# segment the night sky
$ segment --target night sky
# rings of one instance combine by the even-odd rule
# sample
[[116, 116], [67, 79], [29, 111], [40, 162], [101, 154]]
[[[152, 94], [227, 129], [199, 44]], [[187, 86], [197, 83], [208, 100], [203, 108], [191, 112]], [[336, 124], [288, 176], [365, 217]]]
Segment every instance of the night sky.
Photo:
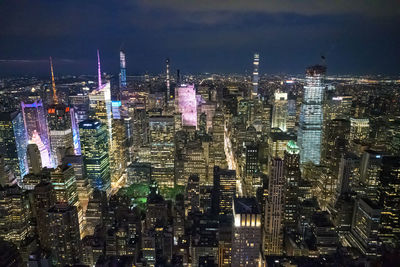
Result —
[[170, 57], [172, 69], [180, 68], [183, 73], [213, 72], [226, 73], [250, 73], [253, 52], [259, 51], [261, 57], [260, 72], [273, 74], [288, 73], [296, 74], [303, 73], [306, 66], [320, 62], [320, 55], [326, 56], [329, 74], [400, 74], [400, 0], [208, 0], [20, 0], [1, 0], [0, 5], [0, 76], [15, 74], [25, 74], [48, 75], [48, 57], [53, 56], [56, 74], [96, 74], [96, 48], [101, 51], [103, 71], [117, 73], [119, 65], [119, 50], [122, 45], [127, 54], [127, 75], [163, 72], [165, 58]]

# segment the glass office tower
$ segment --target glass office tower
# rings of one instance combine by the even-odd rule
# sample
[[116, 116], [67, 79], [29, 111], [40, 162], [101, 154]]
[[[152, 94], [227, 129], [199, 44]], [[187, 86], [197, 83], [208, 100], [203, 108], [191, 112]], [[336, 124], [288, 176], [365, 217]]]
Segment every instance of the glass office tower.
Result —
[[322, 126], [323, 118], [322, 103], [324, 91], [324, 79], [326, 72], [326, 66], [317, 65], [307, 68], [306, 73], [306, 81], [304, 87], [304, 91], [303, 102], [301, 108], [298, 138], [298, 142], [300, 149], [300, 160], [302, 164], [308, 162], [318, 165], [320, 164], [321, 152]]

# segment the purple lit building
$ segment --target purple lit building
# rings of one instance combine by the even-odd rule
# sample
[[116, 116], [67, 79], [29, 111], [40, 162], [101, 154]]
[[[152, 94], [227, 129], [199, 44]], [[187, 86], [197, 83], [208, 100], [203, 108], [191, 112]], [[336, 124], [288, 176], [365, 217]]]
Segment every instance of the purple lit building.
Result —
[[175, 90], [175, 94], [176, 108], [178, 113], [179, 111], [182, 115], [182, 126], [193, 126], [197, 127], [197, 108], [196, 93], [195, 88], [193, 84], [183, 84]]
[[[53, 168], [53, 163], [51, 153], [51, 148], [50, 144], [48, 126], [45, 112], [42, 101], [40, 100], [27, 104], [21, 101], [21, 105], [24, 123], [27, 135], [29, 141], [37, 141], [38, 147], [43, 145], [45, 152], [48, 156], [42, 158], [42, 167]], [[35, 137], [36, 133], [40, 138]]]

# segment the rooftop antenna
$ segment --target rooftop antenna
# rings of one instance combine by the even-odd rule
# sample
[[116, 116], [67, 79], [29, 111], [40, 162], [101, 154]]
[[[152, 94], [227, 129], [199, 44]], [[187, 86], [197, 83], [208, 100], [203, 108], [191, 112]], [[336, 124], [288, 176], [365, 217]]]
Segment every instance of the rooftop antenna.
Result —
[[326, 66], [326, 58], [322, 53], [321, 55], [321, 62], [322, 66]]
[[55, 82], [53, 68], [52, 57], [48, 58], [50, 59], [51, 75], [52, 82], [53, 98], [54, 104], [56, 105], [58, 104], [58, 100], [56, 92]]

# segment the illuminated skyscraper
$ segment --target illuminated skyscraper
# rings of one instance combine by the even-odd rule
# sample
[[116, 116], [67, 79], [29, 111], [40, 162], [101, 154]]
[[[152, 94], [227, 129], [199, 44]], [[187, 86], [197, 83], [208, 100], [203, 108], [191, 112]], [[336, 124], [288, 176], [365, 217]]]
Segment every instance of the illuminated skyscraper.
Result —
[[270, 162], [270, 170], [268, 190], [268, 195], [265, 206], [265, 221], [264, 225], [265, 237], [265, 255], [281, 255], [283, 247], [283, 233], [284, 211], [284, 188], [285, 184], [284, 169], [284, 161], [279, 158], [272, 158]]
[[170, 61], [168, 57], [166, 60], [166, 91], [167, 89], [166, 98], [166, 102], [168, 105], [168, 101], [170, 100]]
[[217, 165], [214, 169], [214, 188], [216, 192], [217, 196], [216, 198], [219, 212], [219, 214], [223, 215], [227, 215], [232, 214], [232, 209], [233, 199], [236, 194], [236, 172], [233, 170], [220, 169]]
[[254, 66], [253, 75], [253, 79], [252, 83], [253, 87], [251, 95], [251, 98], [254, 99], [258, 97], [258, 93], [259, 77], [259, 55], [260, 54], [256, 53], [254, 55], [253, 68]]
[[299, 199], [298, 197], [299, 193], [299, 189], [298, 189], [301, 178], [300, 166], [299, 149], [296, 143], [292, 140], [288, 142], [287, 148], [284, 155], [284, 176], [286, 185], [284, 193], [285, 197], [284, 222], [285, 227], [292, 229], [296, 229], [297, 225], [297, 219], [299, 207]]
[[81, 237], [83, 234], [83, 229], [84, 231], [83, 222], [83, 213], [82, 208], [79, 201], [77, 187], [76, 179], [73, 166], [64, 165], [56, 168], [55, 170], [51, 171], [51, 182], [54, 188], [56, 203], [66, 203], [77, 208]]
[[300, 159], [301, 163], [311, 162], [318, 165], [320, 164], [321, 152], [322, 126], [323, 120], [322, 103], [325, 85], [324, 84], [324, 79], [326, 72], [326, 66], [317, 65], [307, 68], [306, 73], [306, 83], [304, 87], [304, 91], [303, 102], [301, 108], [298, 137], [298, 142], [300, 149]]
[[196, 93], [194, 85], [187, 84], [183, 84], [176, 89], [175, 94], [175, 99], [177, 112], [182, 113], [182, 126], [193, 126], [197, 127], [197, 108]]
[[53, 257], [54, 265], [57, 266], [73, 265], [75, 263], [79, 263], [81, 256], [81, 243], [79, 229], [78, 213], [75, 206], [68, 205], [67, 203], [60, 203], [62, 204], [57, 204], [48, 210], [47, 215], [49, 244], [51, 244], [51, 250]]
[[110, 189], [110, 175], [109, 150], [109, 146], [106, 126], [97, 120], [87, 120], [79, 123], [82, 153], [84, 161], [86, 175], [87, 175], [89, 182], [93, 188], [109, 193]]
[[149, 118], [150, 138], [150, 155], [152, 166], [152, 177], [159, 185], [169, 187], [174, 187], [174, 161], [175, 157], [174, 126], [174, 118], [171, 116], [154, 116]]
[[29, 141], [35, 142], [38, 146], [41, 153], [42, 159], [42, 167], [52, 168], [54, 166], [52, 157], [51, 152], [51, 147], [50, 143], [48, 127], [46, 114], [41, 99], [30, 104], [26, 104], [23, 102], [21, 102], [22, 112], [24, 120], [24, 123], [27, 135]]
[[[49, 133], [51, 145], [51, 149], [53, 157], [57, 166], [61, 164], [63, 152], [62, 151], [70, 148], [74, 148], [74, 139], [72, 127], [71, 110], [69, 107], [62, 104], [52, 106], [48, 108], [48, 119]], [[73, 117], [72, 115], [72, 119], [76, 119]]]
[[262, 266], [261, 248], [262, 242], [261, 213], [259, 207], [255, 198], [235, 198], [234, 200], [233, 209], [234, 223], [232, 227], [232, 266], [250, 266], [254, 267], [258, 266]]
[[112, 137], [112, 106], [111, 97], [110, 82], [106, 82], [105, 84], [102, 84], [101, 73], [101, 69], [99, 52], [97, 49], [98, 65], [98, 87], [89, 94], [89, 101], [90, 107], [91, 119], [100, 120], [100, 122], [104, 124], [107, 128], [108, 132], [109, 143], [111, 143]]
[[21, 180], [24, 175], [28, 173], [27, 150], [27, 138], [22, 116], [22, 114], [18, 112], [14, 112], [10, 113], [2, 112], [0, 115], [0, 153], [3, 157], [5, 165], [11, 168], [15, 176]]
[[125, 88], [126, 88], [127, 84], [126, 75], [126, 61], [125, 52], [122, 50], [120, 50], [120, 89]]
[[288, 113], [288, 106], [287, 93], [277, 92], [275, 92], [274, 97], [275, 95], [274, 106], [273, 104], [272, 123], [272, 128], [280, 128], [285, 133], [287, 129], [286, 124]]
[[211, 153], [212, 153], [215, 161], [214, 165], [223, 168], [227, 167], [227, 162], [224, 148], [225, 144], [224, 132], [225, 130], [225, 118], [223, 113], [221, 109], [217, 109], [213, 118], [212, 125], [213, 125], [212, 136], [212, 149]]
[[31, 234], [31, 227], [29, 224], [29, 205], [28, 194], [16, 185], [10, 187], [0, 188], [0, 238], [13, 243], [18, 247], [20, 247], [22, 243], [29, 234]]
[[359, 140], [361, 141], [367, 139], [369, 136], [370, 127], [369, 123], [369, 119], [362, 119], [350, 118], [350, 139], [351, 141], [355, 140]]

